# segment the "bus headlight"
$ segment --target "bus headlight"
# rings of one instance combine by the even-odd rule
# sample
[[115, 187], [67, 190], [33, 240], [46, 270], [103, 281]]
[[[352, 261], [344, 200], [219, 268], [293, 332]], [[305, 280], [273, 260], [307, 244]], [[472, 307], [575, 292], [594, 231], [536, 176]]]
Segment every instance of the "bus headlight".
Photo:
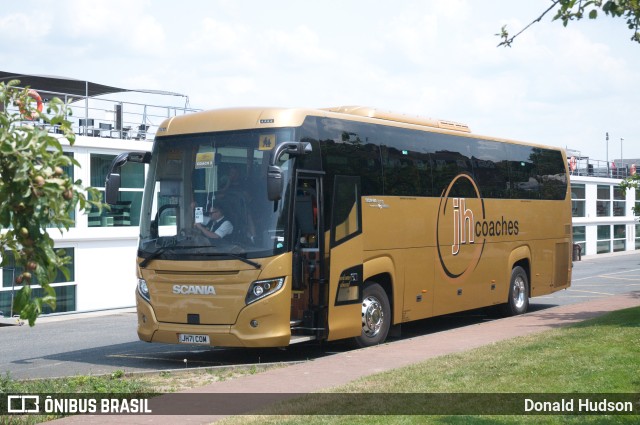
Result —
[[143, 279], [138, 279], [138, 284], [137, 286], [139, 294], [147, 301], [150, 302], [150, 296], [147, 284], [145, 280]]
[[252, 303], [268, 296], [280, 290], [284, 285], [285, 277], [263, 280], [253, 282], [250, 286], [245, 300], [246, 306]]

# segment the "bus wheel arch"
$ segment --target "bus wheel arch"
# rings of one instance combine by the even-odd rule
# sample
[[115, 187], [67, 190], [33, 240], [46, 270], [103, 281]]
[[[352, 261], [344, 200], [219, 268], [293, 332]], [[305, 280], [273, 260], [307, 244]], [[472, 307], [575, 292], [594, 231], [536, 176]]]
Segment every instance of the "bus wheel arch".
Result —
[[392, 314], [389, 293], [382, 285], [374, 280], [370, 279], [365, 282], [363, 291], [362, 312], [362, 330], [361, 335], [355, 338], [355, 343], [360, 347], [367, 347], [380, 344], [385, 341], [392, 323]]

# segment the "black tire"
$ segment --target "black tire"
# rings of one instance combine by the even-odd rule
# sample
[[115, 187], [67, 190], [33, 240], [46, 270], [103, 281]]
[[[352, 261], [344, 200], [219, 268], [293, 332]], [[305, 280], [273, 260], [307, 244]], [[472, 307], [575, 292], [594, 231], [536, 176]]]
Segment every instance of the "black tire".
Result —
[[374, 282], [368, 282], [364, 289], [362, 307], [362, 332], [360, 336], [355, 338], [355, 343], [360, 347], [367, 347], [380, 344], [385, 341], [389, 331], [392, 319], [389, 301], [388, 297], [384, 289], [378, 284]]
[[529, 303], [529, 283], [527, 274], [523, 268], [519, 266], [515, 266], [512, 270], [507, 303], [506, 303], [501, 306], [501, 313], [505, 316], [513, 316], [523, 314], [527, 311]]

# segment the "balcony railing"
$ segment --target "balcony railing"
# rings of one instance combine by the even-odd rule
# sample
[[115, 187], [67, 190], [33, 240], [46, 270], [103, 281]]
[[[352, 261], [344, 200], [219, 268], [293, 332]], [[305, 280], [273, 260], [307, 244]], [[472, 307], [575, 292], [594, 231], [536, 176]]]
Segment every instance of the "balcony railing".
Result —
[[580, 176], [597, 177], [606, 178], [623, 179], [635, 173], [635, 162], [632, 160], [628, 160], [604, 161], [591, 159], [587, 157], [571, 157], [567, 159], [570, 166], [571, 175]]
[[[75, 133], [79, 135], [94, 137], [145, 140], [152, 140], [161, 122], [168, 118], [175, 116], [199, 111], [190, 107], [187, 96], [165, 92], [146, 92], [129, 91], [93, 97], [81, 96], [58, 92], [44, 90], [33, 87], [42, 99], [45, 112], [47, 102], [54, 97], [58, 97], [69, 105], [70, 114], [66, 117], [71, 123]], [[55, 126], [48, 126], [49, 131], [55, 133], [59, 131]], [[36, 120], [27, 122], [33, 125], [45, 125]], [[8, 110], [17, 112], [17, 107], [9, 105]]]

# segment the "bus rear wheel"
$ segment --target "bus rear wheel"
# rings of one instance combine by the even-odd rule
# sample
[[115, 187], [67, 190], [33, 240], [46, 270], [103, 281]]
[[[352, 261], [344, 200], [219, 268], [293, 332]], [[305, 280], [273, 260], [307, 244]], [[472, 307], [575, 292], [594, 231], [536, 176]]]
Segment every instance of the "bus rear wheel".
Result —
[[501, 311], [505, 316], [513, 316], [522, 314], [527, 311], [529, 303], [529, 284], [527, 275], [524, 269], [519, 266], [517, 266], [512, 269], [509, 291], [508, 299], [507, 303], [503, 304]]
[[367, 347], [379, 344], [385, 341], [390, 328], [391, 318], [390, 307], [388, 297], [385, 291], [378, 283], [370, 282], [364, 288], [362, 307], [362, 332], [360, 336], [355, 338], [356, 344], [360, 347]]

